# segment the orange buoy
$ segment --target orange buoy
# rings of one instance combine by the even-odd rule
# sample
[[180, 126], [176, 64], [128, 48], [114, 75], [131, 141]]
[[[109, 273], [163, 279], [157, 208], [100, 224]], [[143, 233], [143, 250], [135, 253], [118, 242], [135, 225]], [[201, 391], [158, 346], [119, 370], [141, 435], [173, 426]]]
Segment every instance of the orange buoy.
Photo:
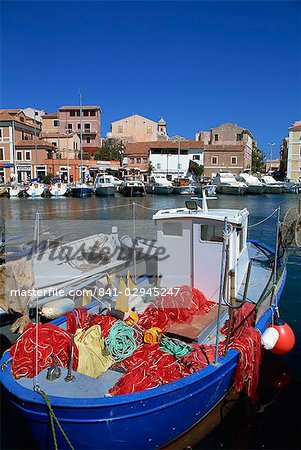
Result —
[[280, 319], [277, 319], [279, 320], [269, 327], [274, 328], [279, 332], [279, 338], [276, 343], [274, 347], [271, 350], [272, 353], [280, 355], [283, 355], [291, 351], [295, 344], [295, 336], [293, 331], [289, 325]]

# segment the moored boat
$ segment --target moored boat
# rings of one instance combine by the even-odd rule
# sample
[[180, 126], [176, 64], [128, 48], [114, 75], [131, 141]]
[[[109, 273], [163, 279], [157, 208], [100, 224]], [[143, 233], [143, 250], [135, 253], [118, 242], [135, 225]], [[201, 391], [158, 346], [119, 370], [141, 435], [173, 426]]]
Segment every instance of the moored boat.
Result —
[[63, 183], [60, 178], [56, 178], [52, 180], [52, 184], [47, 187], [49, 188], [47, 188], [51, 195], [52, 196], [56, 197], [63, 196], [67, 194], [68, 188], [67, 184]]
[[149, 193], [158, 194], [162, 195], [171, 194], [173, 191], [173, 186], [171, 181], [167, 180], [166, 175], [164, 174], [157, 175], [151, 176], [148, 184], [146, 187], [146, 191]]
[[244, 183], [236, 180], [234, 175], [232, 173], [228, 172], [219, 172], [213, 180], [213, 182], [216, 186], [216, 191], [217, 193], [234, 195], [241, 195], [245, 194], [247, 187], [248, 186]]
[[263, 175], [261, 178], [264, 188], [264, 193], [267, 194], [276, 194], [283, 193], [285, 189], [285, 184], [284, 182], [276, 181], [272, 176], [268, 175]]
[[1, 188], [0, 186], [0, 197], [5, 196], [7, 196], [8, 192], [6, 187], [2, 186]]
[[115, 191], [115, 184], [113, 183], [112, 176], [108, 176], [105, 174], [98, 174], [96, 178], [94, 183], [95, 193], [96, 196], [109, 196], [114, 195]]
[[189, 178], [175, 178], [173, 181], [173, 194], [189, 195], [195, 193], [195, 187], [192, 182]]
[[[3, 355], [0, 377], [4, 394], [15, 408], [22, 414], [39, 448], [51, 447], [55, 434], [58, 447], [66, 447], [68, 440], [74, 448], [152, 449], [165, 446], [202, 421], [232, 388], [239, 391], [246, 381], [248, 396], [255, 393], [261, 354], [261, 336], [269, 325], [277, 309], [286, 274], [282, 259], [269, 247], [256, 241], [247, 241], [248, 210], [208, 209], [204, 197], [202, 209], [194, 202], [187, 202], [186, 207], [159, 211], [154, 216], [157, 228], [157, 244], [166, 250], [167, 258], [159, 258], [157, 272], [160, 276], [160, 286], [149, 293], [153, 298], [152, 303], [141, 301], [136, 314], [127, 309], [125, 297], [117, 320], [111, 307], [101, 313], [102, 304], [97, 301], [48, 325], [30, 325], [8, 354]], [[86, 352], [80, 343], [93, 337], [96, 344], [93, 348], [98, 352], [103, 367], [86, 346]], [[49, 414], [62, 426], [63, 432], [51, 433]], [[143, 294], [138, 284], [129, 288]], [[35, 353], [41, 349], [39, 359], [35, 365]], [[272, 258], [275, 262], [274, 270], [270, 265]]]
[[84, 183], [79, 183], [72, 187], [71, 190], [71, 195], [74, 197], [80, 198], [89, 197], [92, 195], [92, 188], [86, 184]]
[[119, 187], [119, 192], [128, 197], [139, 196], [144, 196], [146, 192], [144, 183], [139, 179], [134, 176], [126, 176], [125, 175], [124, 180], [120, 186]]
[[30, 184], [25, 186], [24, 188], [27, 196], [34, 198], [42, 196], [42, 195], [44, 192], [44, 185], [40, 183], [39, 183], [37, 179], [33, 179]]
[[9, 197], [18, 197], [20, 193], [20, 185], [19, 187], [16, 183], [16, 185], [12, 185], [7, 188]]
[[246, 184], [246, 194], [262, 194], [264, 191], [264, 186], [262, 182], [255, 176], [248, 173], [239, 173], [236, 178], [237, 180]]

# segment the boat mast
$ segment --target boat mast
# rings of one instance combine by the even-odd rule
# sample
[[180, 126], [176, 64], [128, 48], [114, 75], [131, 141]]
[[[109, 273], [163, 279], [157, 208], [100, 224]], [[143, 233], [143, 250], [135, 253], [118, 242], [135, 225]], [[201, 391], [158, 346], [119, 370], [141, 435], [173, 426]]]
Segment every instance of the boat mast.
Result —
[[83, 185], [84, 180], [83, 179], [83, 159], [82, 142], [82, 95], [80, 91], [79, 95], [80, 99], [80, 145], [81, 163], [81, 178], [80, 180]]
[[178, 162], [177, 167], [178, 165], [178, 172], [177, 170], [178, 175], [178, 179], [179, 179], [179, 175], [180, 161], [180, 139], [178, 139]]

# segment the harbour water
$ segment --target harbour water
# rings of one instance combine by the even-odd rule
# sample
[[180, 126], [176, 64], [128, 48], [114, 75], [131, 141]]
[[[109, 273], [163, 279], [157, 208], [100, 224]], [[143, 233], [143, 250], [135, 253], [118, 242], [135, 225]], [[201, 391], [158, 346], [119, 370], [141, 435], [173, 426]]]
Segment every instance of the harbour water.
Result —
[[[255, 449], [259, 448], [280, 449], [294, 449], [301, 448], [300, 420], [301, 386], [301, 252], [291, 253], [289, 260], [287, 282], [281, 298], [280, 309], [281, 316], [293, 328], [296, 338], [295, 348], [287, 355], [281, 357], [266, 353], [262, 364], [260, 383], [255, 401], [251, 402], [242, 395], [227, 416], [196, 448], [203, 449], [225, 448], [232, 449]], [[115, 197], [94, 197], [83, 199], [68, 198], [14, 199], [0, 198], [0, 215], [7, 225], [6, 231], [10, 236], [33, 231], [34, 218], [37, 210], [40, 214], [41, 220], [54, 235], [64, 235], [64, 239], [70, 240], [100, 232], [109, 232], [113, 224], [124, 228], [120, 234], [129, 231], [132, 225], [133, 210], [137, 221], [137, 234], [146, 238], [154, 237], [154, 226], [151, 219], [155, 210], [167, 208], [180, 207], [191, 197], [181, 196], [148, 196], [132, 199], [117, 194]], [[280, 203], [282, 216], [289, 207], [297, 206], [300, 195], [281, 195], [239, 196], [219, 196], [217, 200], [210, 200], [209, 207], [241, 209], [245, 207], [250, 211], [250, 225], [260, 222], [277, 208]], [[2, 448], [32, 448], [25, 435], [21, 440], [10, 426], [11, 412], [4, 408], [5, 430], [2, 423]], [[250, 237], [274, 246], [275, 238], [275, 216], [258, 227], [250, 227]]]

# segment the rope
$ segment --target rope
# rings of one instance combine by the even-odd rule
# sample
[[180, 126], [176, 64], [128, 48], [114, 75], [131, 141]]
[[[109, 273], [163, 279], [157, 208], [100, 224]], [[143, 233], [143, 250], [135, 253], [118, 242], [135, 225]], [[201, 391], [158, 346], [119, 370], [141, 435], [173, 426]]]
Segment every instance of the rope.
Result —
[[161, 350], [169, 354], [170, 354], [176, 358], [180, 358], [188, 354], [192, 351], [192, 348], [188, 345], [183, 342], [176, 339], [170, 339], [165, 337], [160, 340], [160, 344]]
[[259, 225], [263, 223], [273, 216], [275, 213], [276, 212], [278, 211], [278, 206], [271, 214], [261, 221], [257, 223], [249, 225], [248, 227], [249, 228], [247, 229], [252, 228]]
[[137, 346], [134, 335], [134, 330], [129, 326], [120, 320], [117, 320], [110, 330], [108, 337], [105, 339], [105, 343], [108, 350], [111, 355], [116, 362], [119, 362], [128, 357], [136, 350]]
[[46, 405], [47, 405], [49, 414], [51, 429], [54, 445], [55, 450], [58, 450], [58, 446], [57, 441], [55, 429], [54, 422], [55, 421], [62, 434], [69, 446], [71, 450], [75, 450], [69, 439], [67, 435], [63, 429], [61, 425], [52, 408], [50, 400], [46, 393], [40, 389], [35, 389], [35, 391], [41, 395], [45, 401]]

